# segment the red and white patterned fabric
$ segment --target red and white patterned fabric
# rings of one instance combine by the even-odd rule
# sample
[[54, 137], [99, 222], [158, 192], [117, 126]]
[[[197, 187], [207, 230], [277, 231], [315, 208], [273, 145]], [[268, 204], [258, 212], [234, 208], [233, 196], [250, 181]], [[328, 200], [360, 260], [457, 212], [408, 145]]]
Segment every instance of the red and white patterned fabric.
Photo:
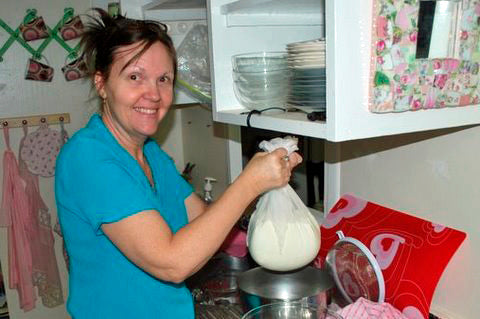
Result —
[[445, 268], [453, 255], [466, 237], [466, 233], [364, 200], [351, 195], [344, 195], [338, 201], [327, 216], [321, 227], [321, 247], [315, 263], [317, 267], [322, 266], [328, 252], [338, 240], [337, 231], [342, 231], [346, 237], [352, 237], [363, 243], [372, 253], [380, 266], [385, 282], [385, 300], [399, 310], [409, 319], [427, 319], [432, 298], [437, 284]]

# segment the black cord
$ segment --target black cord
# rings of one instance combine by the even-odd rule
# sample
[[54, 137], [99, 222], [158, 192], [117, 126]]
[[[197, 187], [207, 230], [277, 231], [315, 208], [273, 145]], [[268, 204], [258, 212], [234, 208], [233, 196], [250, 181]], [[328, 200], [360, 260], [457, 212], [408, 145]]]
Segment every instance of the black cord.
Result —
[[247, 127], [251, 127], [250, 120], [251, 116], [254, 114], [259, 114], [259, 115], [263, 112], [269, 110], [276, 109], [286, 111], [286, 109], [278, 107], [271, 107], [260, 110], [252, 110], [248, 112], [244, 112], [240, 114], [248, 114], [246, 120]]
[[254, 114], [261, 114], [261, 111], [257, 110], [253, 110], [249, 112], [248, 113], [246, 120], [247, 127], [251, 127], [250, 123], [250, 119], [253, 113]]

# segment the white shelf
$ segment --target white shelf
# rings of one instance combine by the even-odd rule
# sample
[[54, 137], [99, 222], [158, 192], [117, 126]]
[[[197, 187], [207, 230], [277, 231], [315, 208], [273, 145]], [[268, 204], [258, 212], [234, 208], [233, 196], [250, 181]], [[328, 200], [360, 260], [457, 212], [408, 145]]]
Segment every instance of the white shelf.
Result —
[[145, 19], [149, 19], [163, 21], [197, 20], [206, 20], [207, 15], [206, 12], [206, 4], [205, 0], [185, 0], [181, 1], [175, 0], [157, 0], [142, 6], [142, 9]]
[[[323, 26], [317, 25], [304, 25], [300, 23], [294, 26], [281, 25], [277, 26], [248, 26], [240, 28], [231, 28], [226, 26], [226, 16], [222, 14], [221, 9], [230, 12], [245, 9], [234, 5], [238, 3], [230, 0], [208, 0], [207, 5], [209, 13], [209, 31], [215, 35], [209, 34], [210, 46], [210, 61], [214, 61], [211, 66], [212, 80], [212, 93], [214, 97], [213, 109], [214, 120], [236, 125], [246, 125], [247, 115], [240, 114], [249, 110], [240, 105], [234, 94], [233, 85], [231, 57], [236, 54], [265, 51], [284, 51], [288, 43], [320, 38], [324, 30]], [[276, 114], [251, 115], [251, 126], [264, 129], [284, 132], [297, 135], [315, 136], [321, 138], [325, 138], [325, 124], [309, 121], [304, 113], [289, 113], [280, 112]], [[247, 3], [258, 5], [254, 8], [259, 8], [262, 3], [268, 3], [272, 1], [253, 2], [249, 0], [241, 0], [238, 4]], [[282, 0], [275, 0], [281, 3], [287, 3]], [[233, 5], [228, 7], [229, 3]]]
[[279, 25], [283, 26], [288, 25], [324, 25], [324, 9], [323, 0], [300, 0], [296, 1], [286, 0], [241, 0], [221, 6], [221, 14], [226, 15], [227, 27], [240, 26], [265, 26], [270, 25], [272, 26]]
[[[326, 135], [326, 122], [312, 121], [307, 119], [306, 113], [298, 112], [268, 111], [261, 114], [252, 114], [250, 118], [250, 123], [251, 127], [299, 135], [297, 134], [325, 139]], [[214, 120], [225, 123], [243, 126], [247, 126], [247, 114], [244, 113], [250, 111], [243, 108], [226, 111], [223, 111], [214, 113]]]
[[[286, 14], [287, 7], [292, 9], [292, 17], [299, 17], [292, 6], [287, 6], [286, 0], [208, 0], [210, 32], [210, 36], [212, 82], [214, 120], [239, 125], [246, 125], [246, 116], [239, 114], [247, 109], [240, 107], [233, 90], [231, 57], [236, 54], [251, 52], [285, 50], [286, 44], [298, 41], [320, 38], [325, 29], [326, 45], [327, 97], [327, 123], [312, 122], [295, 118], [290, 114], [280, 114], [275, 116], [253, 115], [250, 124], [255, 127], [326, 139], [333, 142], [338, 142], [376, 137], [480, 124], [480, 106], [476, 105], [429, 110], [424, 110], [378, 114], [370, 112], [368, 108], [371, 78], [371, 47], [372, 1], [326, 0], [325, 27], [317, 25], [303, 25], [302, 21], [297, 25], [270, 26], [258, 25], [239, 28], [227, 25], [228, 15], [235, 16], [250, 11], [252, 19], [275, 9], [276, 14]], [[291, 1], [297, 7], [301, 3], [310, 9], [313, 2], [309, 0]]]
[[222, 14], [226, 15], [231, 14], [262, 14], [266, 13], [275, 14], [308, 14], [317, 11], [319, 15], [321, 10], [323, 1], [315, 0], [299, 0], [295, 1], [287, 0], [239, 0], [237, 1], [223, 5], [221, 9]]
[[178, 9], [182, 9], [201, 8], [206, 9], [206, 4], [205, 0], [181, 0], [183, 1], [175, 0], [157, 0], [149, 3], [142, 7], [146, 10], [153, 10]]

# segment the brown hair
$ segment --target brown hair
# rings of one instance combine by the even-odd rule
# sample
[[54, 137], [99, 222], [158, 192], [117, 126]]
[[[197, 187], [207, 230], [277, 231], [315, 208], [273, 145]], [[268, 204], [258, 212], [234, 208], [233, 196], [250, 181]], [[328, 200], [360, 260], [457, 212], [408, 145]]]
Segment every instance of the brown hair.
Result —
[[107, 12], [102, 9], [96, 8], [91, 10], [96, 12], [98, 16], [90, 15], [91, 21], [87, 24], [80, 43], [90, 76], [93, 76], [96, 72], [100, 72], [106, 80], [108, 79], [114, 59], [116, 51], [122, 47], [137, 43], [143, 46], [142, 50], [131, 59], [124, 68], [126, 67], [137, 59], [156, 42], [162, 43], [166, 48], [172, 60], [176, 79], [177, 65], [176, 52], [172, 41], [170, 37], [167, 33], [167, 26], [159, 22], [147, 20], [140, 20], [130, 19], [120, 15], [113, 17], [109, 16]]

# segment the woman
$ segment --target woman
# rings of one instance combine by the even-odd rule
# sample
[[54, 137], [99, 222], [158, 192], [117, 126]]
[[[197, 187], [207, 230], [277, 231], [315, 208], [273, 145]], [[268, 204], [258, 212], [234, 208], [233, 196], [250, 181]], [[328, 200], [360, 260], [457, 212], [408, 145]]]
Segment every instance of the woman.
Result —
[[156, 132], [159, 124], [172, 103], [176, 66], [175, 50], [164, 26], [159, 23], [133, 20], [122, 17], [110, 18], [103, 10], [97, 10], [99, 16], [86, 31], [81, 42], [88, 65], [92, 67], [93, 85], [103, 102], [101, 113], [93, 116], [85, 128], [76, 133], [62, 149], [57, 161], [56, 172], [56, 197], [59, 217], [70, 261], [70, 272], [68, 310], [74, 319], [163, 318], [194, 319], [194, 309], [191, 296], [183, 281], [202, 267], [217, 250], [248, 204], [261, 193], [287, 183], [293, 167], [302, 160], [296, 152], [285, 162], [286, 150], [281, 149], [269, 154], [259, 153], [249, 162], [242, 173], [216, 202], [207, 208], [177, 172], [172, 161], [149, 136]]

